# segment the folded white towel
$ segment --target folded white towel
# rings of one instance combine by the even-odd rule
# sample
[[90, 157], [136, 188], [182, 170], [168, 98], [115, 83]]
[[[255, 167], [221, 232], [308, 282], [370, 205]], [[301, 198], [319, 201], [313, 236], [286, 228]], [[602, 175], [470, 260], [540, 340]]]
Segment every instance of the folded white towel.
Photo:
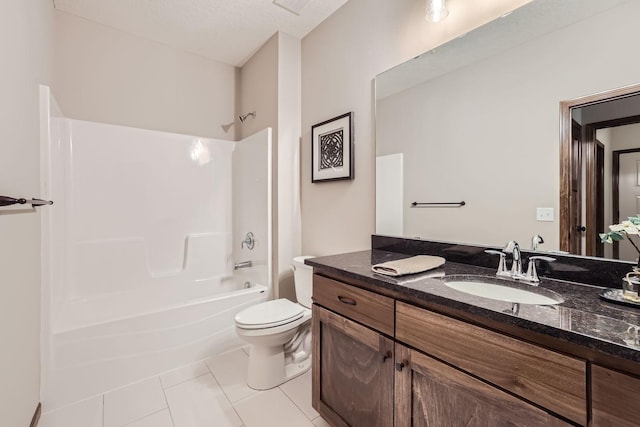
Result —
[[395, 277], [404, 275], [417, 273], [433, 269], [441, 266], [445, 263], [445, 259], [441, 257], [426, 255], [420, 255], [412, 257], [378, 264], [372, 266], [372, 270], [377, 273]]
[[422, 280], [431, 278], [432, 279], [445, 277], [445, 272], [444, 268], [438, 268], [430, 271], [408, 275], [395, 277], [385, 276], [387, 280], [399, 285], [405, 285], [410, 283], [417, 282]]

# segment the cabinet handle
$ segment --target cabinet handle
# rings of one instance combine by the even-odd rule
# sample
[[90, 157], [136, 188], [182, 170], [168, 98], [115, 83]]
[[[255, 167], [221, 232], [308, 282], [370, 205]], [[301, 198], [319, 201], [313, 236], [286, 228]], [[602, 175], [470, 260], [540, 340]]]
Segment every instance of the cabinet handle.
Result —
[[398, 372], [401, 372], [406, 365], [407, 367], [408, 362], [405, 361], [405, 362], [396, 363], [395, 367]]
[[342, 303], [355, 306], [357, 304], [355, 300], [351, 298], [339, 295], [337, 298]]
[[392, 357], [392, 353], [391, 351], [387, 351], [383, 356], [382, 362], [384, 363], [388, 359]]

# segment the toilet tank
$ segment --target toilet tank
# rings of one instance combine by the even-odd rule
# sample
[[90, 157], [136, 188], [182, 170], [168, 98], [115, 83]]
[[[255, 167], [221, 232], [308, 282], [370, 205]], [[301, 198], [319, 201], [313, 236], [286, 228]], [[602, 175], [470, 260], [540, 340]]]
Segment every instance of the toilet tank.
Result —
[[312, 304], [312, 289], [313, 267], [304, 264], [304, 259], [313, 258], [313, 256], [299, 256], [294, 258], [293, 259], [292, 268], [294, 272], [294, 279], [296, 296], [297, 302], [304, 306], [304, 307], [311, 308]]

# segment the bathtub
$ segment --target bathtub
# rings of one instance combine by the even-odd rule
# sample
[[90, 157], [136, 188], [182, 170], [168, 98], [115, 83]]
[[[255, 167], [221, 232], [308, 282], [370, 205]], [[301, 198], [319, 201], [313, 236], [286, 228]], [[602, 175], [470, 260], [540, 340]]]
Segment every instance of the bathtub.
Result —
[[[56, 203], [39, 212], [42, 232], [41, 401], [46, 412], [184, 366], [242, 345], [235, 332], [235, 316], [240, 310], [268, 299], [271, 292], [271, 163], [271, 132], [268, 128], [239, 142], [177, 134], [65, 118], [46, 87], [41, 87], [41, 196]], [[241, 245], [242, 237], [251, 229], [258, 243], [251, 252]], [[235, 262], [251, 260], [254, 267], [232, 271]]]
[[203, 359], [239, 346], [243, 343], [236, 335], [234, 317], [240, 310], [268, 299], [268, 288], [239, 276], [230, 276], [202, 283], [192, 283], [179, 289], [173, 287], [159, 290], [153, 294], [135, 291], [69, 301], [56, 317], [50, 344], [51, 359], [48, 363], [46, 381], [43, 385], [42, 402], [49, 411]]

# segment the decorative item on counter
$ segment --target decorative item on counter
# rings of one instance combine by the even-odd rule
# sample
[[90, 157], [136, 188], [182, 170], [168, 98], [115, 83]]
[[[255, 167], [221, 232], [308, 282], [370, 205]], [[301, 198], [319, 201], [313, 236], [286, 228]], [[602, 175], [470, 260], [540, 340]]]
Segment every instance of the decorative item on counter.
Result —
[[377, 264], [372, 266], [372, 270], [377, 273], [394, 277], [418, 273], [434, 269], [440, 267], [445, 263], [445, 259], [441, 257], [426, 255], [419, 255], [413, 257]]
[[631, 347], [635, 347], [636, 349], [640, 349], [640, 327], [632, 325], [627, 328], [627, 329], [623, 336], [623, 340], [625, 344]]
[[601, 243], [612, 243], [626, 239], [628, 240], [638, 253], [639, 257], [637, 263], [632, 272], [629, 272], [623, 280], [623, 286], [622, 295], [624, 299], [637, 303], [640, 303], [639, 291], [640, 287], [640, 249], [633, 240], [631, 236], [635, 235], [640, 237], [640, 213], [634, 217], [628, 217], [628, 220], [618, 224], [609, 225], [610, 232], [606, 233], [600, 233]]
[[640, 303], [639, 291], [640, 287], [640, 271], [637, 271], [635, 267], [633, 272], [629, 272], [623, 280], [623, 298], [631, 301]]
[[628, 217], [628, 220], [618, 224], [609, 225], [610, 232], [606, 233], [600, 233], [599, 235], [602, 243], [612, 243], [623, 240], [626, 238], [632, 246], [633, 246], [640, 256], [640, 250], [631, 237], [633, 235], [640, 236], [640, 214], [638, 214], [634, 217]]

